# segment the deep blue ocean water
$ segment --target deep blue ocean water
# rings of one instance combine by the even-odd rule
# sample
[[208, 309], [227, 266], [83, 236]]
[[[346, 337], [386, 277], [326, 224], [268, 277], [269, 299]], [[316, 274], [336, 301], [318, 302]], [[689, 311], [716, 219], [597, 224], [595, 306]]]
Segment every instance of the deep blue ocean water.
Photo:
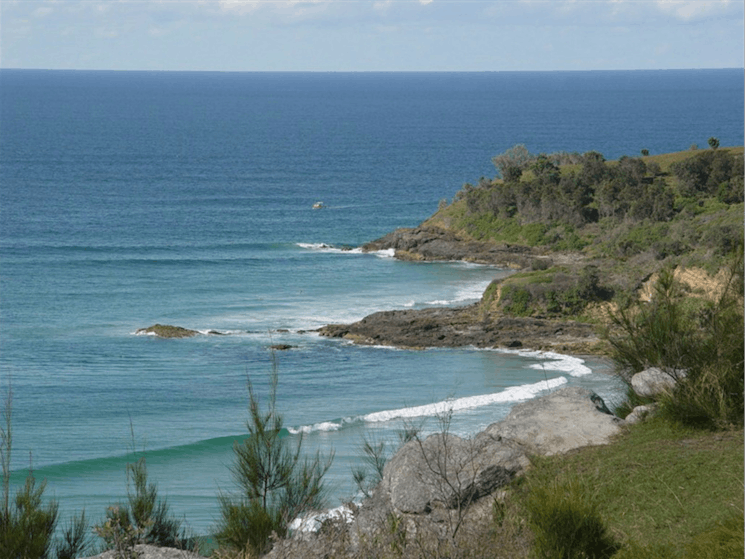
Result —
[[[245, 433], [248, 376], [263, 395], [271, 365], [270, 344], [287, 343], [297, 347], [277, 354], [280, 374], [279, 404], [293, 433], [304, 432], [307, 448], [337, 451], [330, 477], [331, 507], [355, 494], [351, 478], [363, 435], [393, 439], [404, 417], [434, 429], [437, 409], [455, 408], [452, 430], [465, 436], [503, 417], [514, 403], [543, 393], [541, 383], [588, 385], [610, 401], [619, 394], [604, 361], [553, 355], [464, 349], [412, 351], [357, 346], [303, 332], [329, 323], [352, 321], [379, 310], [475, 302], [487, 284], [504, 270], [458, 263], [421, 264], [396, 261], [388, 255], [339, 250], [380, 237], [394, 228], [419, 224], [464, 184], [495, 173], [490, 158], [521, 142], [533, 152], [598, 150], [608, 157], [685, 150], [716, 135], [723, 146], [743, 144], [743, 70], [519, 73], [200, 73], [40, 71], [2, 70], [0, 74], [0, 389], [13, 385], [14, 482], [22, 482], [30, 459], [37, 477], [48, 479], [47, 494], [58, 499], [64, 514], [84, 508], [94, 520], [126, 494], [125, 467], [133, 433], [136, 447], [146, 451], [150, 475], [173, 508], [198, 533], [208, 533], [218, 515], [217, 490], [230, 490], [231, 443]], [[158, 322], [227, 333], [174, 341], [134, 335], [135, 330]], [[323, 201], [327, 208], [312, 210], [315, 201]]]

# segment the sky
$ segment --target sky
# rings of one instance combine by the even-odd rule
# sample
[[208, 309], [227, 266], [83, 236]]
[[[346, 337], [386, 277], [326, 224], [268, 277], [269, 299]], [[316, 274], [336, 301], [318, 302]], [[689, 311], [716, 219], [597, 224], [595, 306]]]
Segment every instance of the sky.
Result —
[[743, 68], [743, 0], [374, 0], [193, 0], [0, 0], [0, 68], [146, 70], [277, 71], [529, 71], [709, 68]]

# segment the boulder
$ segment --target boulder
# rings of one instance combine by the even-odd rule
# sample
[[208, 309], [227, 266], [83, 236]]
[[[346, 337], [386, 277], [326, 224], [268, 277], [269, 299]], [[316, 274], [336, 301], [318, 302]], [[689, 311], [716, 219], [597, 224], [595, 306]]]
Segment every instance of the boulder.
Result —
[[628, 424], [634, 424], [639, 423], [655, 412], [657, 408], [657, 404], [652, 404], [648, 405], [644, 405], [635, 407], [630, 414], [626, 416], [625, 421]]
[[[204, 559], [201, 555], [192, 552], [174, 548], [160, 547], [140, 544], [135, 546], [134, 549], [140, 559]], [[116, 559], [116, 554], [112, 549], [94, 557], [90, 557], [85, 559]]]
[[686, 372], [682, 370], [673, 370], [669, 372], [656, 367], [651, 367], [634, 375], [631, 380], [632, 387], [636, 394], [642, 397], [653, 398], [673, 388], [678, 380], [686, 376]]
[[526, 454], [519, 446], [511, 442], [485, 437], [466, 440], [447, 432], [428, 436], [424, 441], [411, 441], [402, 447], [386, 465], [383, 474], [383, 479], [376, 492], [380, 492], [396, 512], [418, 514], [431, 512], [435, 508], [453, 508], [472, 502], [506, 484], [529, 464]]
[[529, 452], [544, 455], [550, 455], [562, 453], [585, 446], [608, 444], [613, 436], [619, 433], [624, 421], [611, 413], [598, 395], [587, 389], [576, 387], [568, 387], [556, 391], [546, 396], [525, 402], [514, 406], [506, 419], [501, 422], [490, 425], [479, 437], [510, 439], [524, 446]]

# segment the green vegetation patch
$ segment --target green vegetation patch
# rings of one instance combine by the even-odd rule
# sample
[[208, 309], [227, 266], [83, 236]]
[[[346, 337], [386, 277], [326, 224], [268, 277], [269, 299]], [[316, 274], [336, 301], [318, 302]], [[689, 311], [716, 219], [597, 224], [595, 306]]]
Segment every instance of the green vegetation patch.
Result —
[[534, 466], [521, 488], [527, 494], [529, 487], [549, 487], [558, 481], [581, 478], [585, 487], [589, 488], [597, 511], [615, 538], [625, 546], [640, 548], [660, 546], [682, 553], [699, 535], [713, 530], [719, 522], [731, 522], [732, 518], [742, 514], [743, 492], [743, 430], [736, 430], [713, 433], [688, 429], [657, 419], [632, 427], [609, 446], [585, 448], [574, 454], [534, 459]]
[[534, 316], [573, 317], [579, 315], [591, 303], [611, 299], [613, 290], [601, 285], [597, 268], [585, 265], [580, 271], [564, 267], [552, 267], [545, 270], [539, 270], [518, 273], [504, 280], [499, 301], [501, 311], [512, 316]]

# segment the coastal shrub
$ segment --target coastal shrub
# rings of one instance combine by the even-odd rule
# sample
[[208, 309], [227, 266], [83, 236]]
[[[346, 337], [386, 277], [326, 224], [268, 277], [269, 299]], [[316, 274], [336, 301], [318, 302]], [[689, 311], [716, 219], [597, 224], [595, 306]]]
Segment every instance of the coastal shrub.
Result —
[[235, 462], [231, 469], [234, 479], [240, 490], [238, 494], [220, 494], [219, 499], [221, 514], [215, 537], [220, 545], [236, 550], [247, 550], [257, 555], [262, 555], [271, 549], [273, 535], [285, 537], [289, 523], [305, 511], [320, 509], [323, 505], [325, 493], [323, 479], [331, 464], [333, 454], [324, 459], [318, 452], [314, 458], [302, 458], [302, 436], [298, 436], [296, 445], [290, 444], [283, 430], [283, 417], [276, 407], [278, 376], [276, 361], [274, 361], [270, 378], [270, 391], [266, 408], [262, 405], [249, 379], [249, 416], [247, 423], [248, 436], [243, 442], [234, 444]]
[[353, 479], [359, 491], [368, 499], [371, 495], [371, 491], [383, 478], [383, 471], [388, 458], [385, 441], [375, 441], [366, 437], [364, 437], [361, 447], [360, 456], [362, 460], [362, 466], [357, 467], [352, 470]]
[[597, 505], [587, 490], [578, 480], [570, 478], [566, 480], [555, 480], [547, 484], [540, 484], [530, 487], [525, 503], [529, 525], [534, 535], [533, 553], [536, 557], [544, 559], [569, 559], [606, 558], [612, 556], [618, 548], [598, 511]]
[[90, 544], [90, 529], [85, 514], [83, 510], [80, 515], [76, 515], [69, 520], [63, 532], [62, 539], [58, 545], [57, 554], [57, 559], [74, 559], [78, 557], [84, 556]]
[[155, 483], [148, 483], [148, 477], [145, 457], [140, 457], [136, 462], [127, 464], [127, 503], [108, 507], [105, 521], [101, 524], [94, 526], [95, 533], [104, 540], [107, 549], [113, 549], [117, 557], [126, 558], [135, 557], [133, 549], [136, 544], [149, 544], [157, 546], [185, 549], [193, 549], [197, 542], [189, 540], [181, 525], [181, 521], [170, 516], [168, 502], [158, 498], [157, 487]]
[[531, 312], [531, 301], [532, 299], [530, 291], [524, 287], [514, 286], [505, 286], [502, 290], [500, 302], [502, 302], [503, 310], [508, 313], [517, 316], [528, 316]]
[[53, 536], [58, 516], [58, 505], [54, 500], [44, 505], [43, 498], [46, 482], [37, 483], [33, 475], [29, 474], [23, 487], [16, 494], [11, 504], [8, 499], [8, 494], [4, 495], [4, 506], [0, 514], [0, 546], [5, 558], [34, 558], [45, 559], [50, 556], [53, 549]]
[[743, 285], [742, 250], [738, 249], [730, 264], [729, 277], [717, 301], [692, 301], [674, 279], [672, 270], [663, 270], [655, 286], [652, 300], [648, 303], [638, 303], [610, 315], [617, 334], [608, 335], [617, 373], [629, 383], [633, 374], [649, 367], [658, 367], [678, 380], [673, 390], [666, 392], [660, 399], [662, 414], [673, 420], [686, 424], [710, 428], [725, 427], [732, 424], [742, 425], [745, 408], [743, 404], [743, 357], [745, 350], [743, 323]]
[[12, 391], [9, 386], [5, 400], [0, 425], [0, 464], [2, 471], [2, 502], [0, 506], [0, 550], [2, 559], [31, 558], [47, 559], [52, 551], [53, 537], [58, 517], [58, 503], [52, 499], [45, 505], [42, 498], [47, 482], [37, 483], [31, 470], [26, 478], [24, 486], [16, 492], [15, 496], [11, 495], [10, 479], [11, 473], [10, 469], [12, 449]]
[[84, 511], [79, 515], [75, 515], [63, 530], [61, 540], [55, 542], [54, 535], [58, 520], [58, 503], [54, 500], [48, 500], [45, 505], [43, 496], [46, 486], [46, 480], [38, 484], [31, 470], [26, 478], [24, 486], [11, 499], [10, 476], [10, 462], [12, 447], [12, 391], [9, 387], [2, 412], [3, 420], [0, 424], [0, 464], [2, 471], [2, 502], [0, 506], [0, 559], [38, 558], [43, 559], [55, 556], [59, 559], [72, 559], [83, 554], [89, 547], [89, 530]]

